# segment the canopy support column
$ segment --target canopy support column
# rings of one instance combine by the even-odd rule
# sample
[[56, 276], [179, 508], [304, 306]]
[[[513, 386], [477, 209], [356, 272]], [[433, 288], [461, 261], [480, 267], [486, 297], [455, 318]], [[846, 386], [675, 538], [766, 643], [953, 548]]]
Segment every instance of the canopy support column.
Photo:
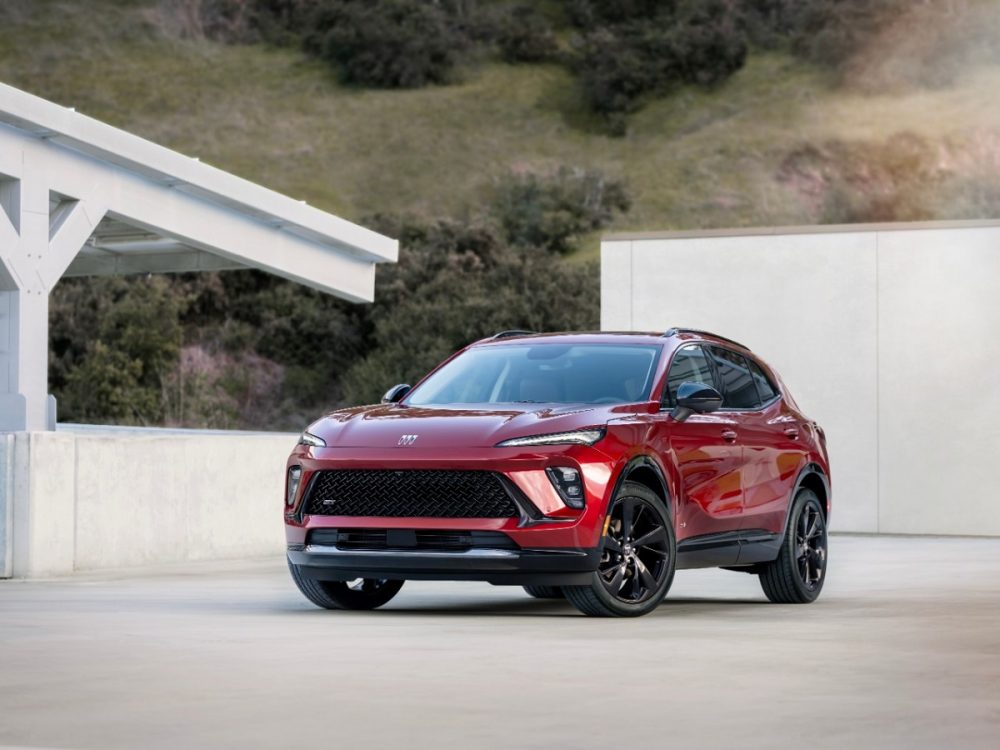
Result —
[[54, 428], [48, 391], [48, 328], [49, 294], [105, 213], [104, 207], [88, 200], [62, 197], [54, 201], [48, 185], [34, 175], [24, 178], [0, 177], [0, 331], [0, 431], [40, 431]]

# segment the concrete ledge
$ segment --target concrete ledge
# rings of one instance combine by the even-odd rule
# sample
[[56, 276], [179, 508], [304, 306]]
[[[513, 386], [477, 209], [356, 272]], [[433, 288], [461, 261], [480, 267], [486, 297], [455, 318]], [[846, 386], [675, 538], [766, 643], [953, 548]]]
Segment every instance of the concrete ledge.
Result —
[[281, 521], [284, 465], [295, 436], [286, 434], [185, 433], [146, 431], [87, 431], [18, 433], [0, 437], [0, 499], [6, 497], [12, 523], [8, 524], [12, 563], [4, 575], [27, 577], [62, 575], [76, 571], [278, 554], [285, 548]]

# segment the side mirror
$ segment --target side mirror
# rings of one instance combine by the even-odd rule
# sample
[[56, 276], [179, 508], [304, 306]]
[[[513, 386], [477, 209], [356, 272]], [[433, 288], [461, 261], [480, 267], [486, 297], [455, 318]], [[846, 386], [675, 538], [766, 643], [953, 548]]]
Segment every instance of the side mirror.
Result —
[[388, 390], [381, 399], [381, 403], [385, 404], [398, 403], [411, 390], [411, 386], [407, 384], [397, 384]]
[[684, 421], [693, 413], [707, 413], [716, 411], [721, 407], [724, 397], [714, 388], [701, 382], [683, 382], [679, 387], [677, 393], [677, 405], [670, 414], [678, 421]]

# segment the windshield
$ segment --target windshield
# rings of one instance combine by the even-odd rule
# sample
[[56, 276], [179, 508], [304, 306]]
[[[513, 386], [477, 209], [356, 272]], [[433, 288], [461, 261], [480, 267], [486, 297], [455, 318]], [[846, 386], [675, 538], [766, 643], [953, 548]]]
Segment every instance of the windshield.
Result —
[[537, 403], [596, 404], [616, 404], [642, 401], [648, 399], [660, 347], [652, 345], [558, 344], [525, 344], [473, 347], [452, 360], [431, 375], [405, 399], [405, 403], [414, 406], [470, 404]]

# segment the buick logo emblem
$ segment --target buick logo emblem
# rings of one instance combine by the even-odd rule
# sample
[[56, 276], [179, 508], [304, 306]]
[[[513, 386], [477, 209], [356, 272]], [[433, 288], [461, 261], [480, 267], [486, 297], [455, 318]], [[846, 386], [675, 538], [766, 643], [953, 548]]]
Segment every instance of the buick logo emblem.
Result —
[[415, 434], [403, 434], [399, 439], [397, 445], [402, 447], [409, 446], [413, 445], [419, 436]]

